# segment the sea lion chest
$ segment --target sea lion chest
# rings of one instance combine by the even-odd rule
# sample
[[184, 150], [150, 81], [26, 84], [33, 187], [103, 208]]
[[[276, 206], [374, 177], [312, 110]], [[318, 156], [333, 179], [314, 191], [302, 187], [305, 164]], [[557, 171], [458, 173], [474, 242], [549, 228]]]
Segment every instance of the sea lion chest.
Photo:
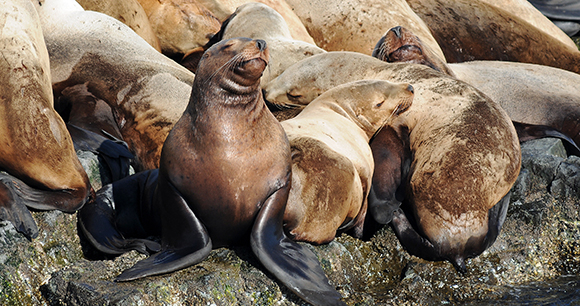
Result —
[[264, 108], [256, 112], [247, 112], [235, 108], [219, 111], [212, 111], [202, 115], [195, 120], [188, 114], [184, 114], [166, 140], [162, 155], [163, 173], [182, 195], [191, 210], [205, 226], [215, 246], [234, 244], [248, 234], [255, 218], [264, 201], [287, 180], [290, 169], [290, 157], [288, 141], [281, 127], [273, 116]]

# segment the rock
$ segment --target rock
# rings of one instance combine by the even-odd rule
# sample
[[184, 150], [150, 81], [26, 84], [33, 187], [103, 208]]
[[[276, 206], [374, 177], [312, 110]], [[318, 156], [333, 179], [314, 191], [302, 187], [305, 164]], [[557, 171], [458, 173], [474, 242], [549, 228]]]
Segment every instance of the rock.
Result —
[[[542, 283], [558, 277], [558, 286], [578, 283], [578, 278], [564, 279], [559, 276], [580, 274], [580, 158], [574, 156], [566, 157], [561, 141], [554, 139], [540, 139], [522, 144], [523, 168], [512, 190], [511, 204], [504, 227], [496, 242], [480, 256], [468, 261], [466, 275], [459, 275], [448, 262], [429, 262], [409, 255], [401, 246], [390, 228], [384, 227], [369, 241], [362, 241], [343, 234], [328, 245], [309, 246], [317, 255], [332, 284], [336, 286], [349, 305], [431, 304], [456, 303], [475, 305], [493, 304], [497, 299], [518, 301], [513, 296], [514, 286]], [[114, 258], [107, 258], [90, 249], [77, 232], [75, 215], [54, 211], [33, 213], [40, 227], [40, 236], [30, 243], [7, 222], [0, 223], [0, 305], [150, 305], [173, 304], [218, 305], [304, 305], [304, 303], [269, 274], [254, 257], [249, 247], [223, 248], [212, 251], [208, 259], [197, 265], [174, 273], [125, 283], [116, 283], [111, 280], [144, 256], [133, 252]], [[88, 175], [96, 182], [98, 175]]]

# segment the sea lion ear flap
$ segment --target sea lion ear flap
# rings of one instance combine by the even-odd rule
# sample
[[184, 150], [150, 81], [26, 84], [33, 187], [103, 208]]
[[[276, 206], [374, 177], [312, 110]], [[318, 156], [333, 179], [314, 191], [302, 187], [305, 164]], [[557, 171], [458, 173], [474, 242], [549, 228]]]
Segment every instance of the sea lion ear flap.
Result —
[[185, 54], [180, 62], [180, 64], [189, 70], [194, 73], [196, 73], [198, 66], [199, 62], [201, 59], [205, 51], [204, 47], [198, 47], [191, 50]]
[[375, 221], [381, 224], [387, 224], [392, 221], [393, 212], [400, 207], [404, 198], [404, 193], [411, 162], [411, 154], [409, 144], [409, 130], [405, 127], [400, 127], [398, 132], [392, 126], [385, 126], [371, 141], [370, 145], [372, 150], [375, 166], [368, 201], [368, 208], [371, 215]]

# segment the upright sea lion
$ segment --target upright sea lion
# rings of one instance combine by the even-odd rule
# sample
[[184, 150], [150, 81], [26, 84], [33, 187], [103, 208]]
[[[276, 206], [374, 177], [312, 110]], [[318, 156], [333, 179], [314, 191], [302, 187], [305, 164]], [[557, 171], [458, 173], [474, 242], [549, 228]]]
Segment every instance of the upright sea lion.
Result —
[[127, 26], [114, 18], [97, 12], [85, 11], [74, 0], [45, 0], [42, 5], [37, 7], [42, 23], [42, 29], [50, 57], [50, 65], [53, 87], [57, 98], [64, 88], [86, 83], [90, 92], [97, 97], [107, 102], [116, 113], [117, 124], [132, 153], [135, 155], [136, 171], [157, 168], [163, 143], [170, 130], [180, 117], [187, 105], [194, 76], [190, 71], [158, 52]]
[[11, 221], [17, 230], [30, 239], [38, 236], [38, 228], [26, 206], [47, 211], [55, 209], [71, 213], [79, 209], [87, 200], [92, 190], [88, 178], [77, 157], [70, 137], [63, 121], [53, 108], [53, 98], [50, 81], [51, 77], [48, 54], [44, 41], [38, 15], [32, 3], [26, 0], [0, 1], [0, 23], [2, 27], [0, 38], [0, 52], [3, 59], [0, 63], [3, 72], [0, 78], [0, 169], [8, 173], [0, 172], [0, 219]]
[[550, 136], [556, 136], [565, 140], [577, 151], [580, 138], [580, 75], [561, 69], [540, 65], [499, 61], [475, 61], [471, 62], [447, 64], [433, 53], [410, 31], [401, 27], [397, 27], [390, 30], [377, 44], [376, 50], [381, 51], [372, 55], [384, 61], [395, 62], [420, 63], [455, 77], [470, 84], [483, 92], [493, 100], [501, 105], [516, 126], [521, 140]]
[[[480, 1], [464, 0], [449, 1], [437, 0], [406, 0], [414, 12], [424, 20], [443, 51], [444, 57], [448, 63], [452, 63], [479, 60], [496, 60], [539, 64], [563, 69], [580, 74], [580, 50], [572, 48], [559, 40], [539, 30], [519, 17], [502, 10], [496, 7]], [[412, 32], [423, 39], [415, 30], [407, 27]]]
[[377, 40], [384, 34], [384, 30], [400, 24], [411, 29], [420, 36], [422, 40], [443, 57], [443, 53], [425, 23], [415, 14], [404, 0], [387, 1], [375, 0], [351, 0], [330, 2], [323, 0], [286, 0], [301, 20], [315, 41], [316, 45], [327, 51], [353, 51], [370, 55]]
[[89, 10], [104, 13], [124, 23], [132, 29], [153, 47], [161, 53], [161, 49], [159, 40], [155, 34], [147, 16], [141, 4], [136, 0], [109, 0], [105, 1], [101, 0], [80, 0], [76, 1], [86, 10]]
[[[159, 170], [146, 171], [100, 189], [96, 202], [81, 211], [79, 215], [81, 228], [96, 247], [103, 251], [114, 254], [134, 249], [144, 252], [160, 251], [117, 276], [119, 282], [175, 271], [195, 264], [203, 260], [213, 248], [246, 242], [248, 238], [255, 254], [268, 270], [300, 297], [310, 303], [324, 305], [342, 305], [340, 294], [330, 285], [314, 254], [307, 248], [289, 239], [283, 231], [283, 218], [291, 182], [291, 160], [288, 140], [281, 126], [265, 106], [259, 80], [268, 60], [268, 52], [265, 41], [240, 38], [223, 41], [209, 48], [202, 57], [193, 86], [190, 101], [184, 113], [169, 134], [163, 148]], [[145, 239], [150, 236], [161, 236], [161, 244]]]
[[288, 67], [297, 62], [309, 56], [327, 52], [313, 44], [293, 39], [290, 33], [288, 26], [281, 15], [273, 9], [262, 3], [251, 2], [242, 5], [225, 21], [218, 35], [223, 39], [239, 37], [246, 37], [265, 40], [269, 47], [271, 60], [260, 81], [262, 87], [281, 73]]
[[379, 80], [362, 80], [340, 85], [326, 92], [313, 101], [296, 117], [282, 122], [282, 126], [288, 136], [292, 152], [292, 185], [284, 218], [285, 228], [295, 240], [305, 241], [318, 244], [330, 242], [338, 232], [352, 231], [354, 236], [361, 237], [367, 209], [367, 201], [374, 165], [371, 149], [368, 144], [372, 136], [385, 125], [390, 126], [399, 124], [398, 117], [410, 107], [413, 99], [413, 87], [408, 84], [395, 84]]
[[449, 259], [459, 271], [465, 271], [465, 259], [479, 254], [495, 240], [505, 216], [509, 192], [519, 173], [521, 161], [519, 142], [511, 121], [501, 107], [472, 86], [422, 65], [402, 63], [386, 63], [367, 55], [351, 52], [327, 52], [306, 59], [290, 67], [267, 86], [265, 95], [270, 102], [301, 104], [307, 104], [320, 93], [345, 82], [363, 79], [382, 79], [394, 82], [408, 82], [415, 88], [415, 96], [412, 108], [400, 116], [407, 123], [411, 161], [406, 179], [404, 205], [411, 220], [403, 219], [401, 210], [395, 211], [396, 221], [395, 229], [402, 243], [412, 254], [431, 260]]

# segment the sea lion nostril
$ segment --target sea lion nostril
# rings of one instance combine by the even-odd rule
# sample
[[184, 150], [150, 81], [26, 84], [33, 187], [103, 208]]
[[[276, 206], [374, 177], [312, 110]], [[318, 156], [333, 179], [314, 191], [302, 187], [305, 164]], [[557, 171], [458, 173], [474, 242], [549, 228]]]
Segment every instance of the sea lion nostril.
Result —
[[407, 90], [412, 93], [414, 94], [414, 89], [412, 85], [408, 85]]
[[399, 38], [401, 38], [401, 26], [397, 26], [395, 27], [394, 27], [390, 30]]
[[257, 40], [256, 41], [256, 45], [260, 51], [264, 51], [266, 49], [267, 45], [265, 41], [260, 39], [259, 39]]

